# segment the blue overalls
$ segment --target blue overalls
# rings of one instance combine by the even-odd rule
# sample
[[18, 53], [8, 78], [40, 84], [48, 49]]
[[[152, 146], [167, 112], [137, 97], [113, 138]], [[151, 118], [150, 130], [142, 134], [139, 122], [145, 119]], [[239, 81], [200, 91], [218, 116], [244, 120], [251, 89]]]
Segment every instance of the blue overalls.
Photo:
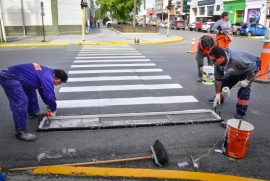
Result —
[[54, 74], [53, 69], [45, 67], [41, 65], [34, 63], [29, 63], [25, 64], [22, 64], [9, 67], [5, 70], [0, 73], [0, 83], [4, 90], [6, 94], [10, 104], [10, 108], [13, 114], [13, 118], [16, 130], [26, 129], [27, 113], [32, 114], [39, 112], [39, 108], [36, 90], [37, 88], [43, 101], [47, 105], [49, 105], [52, 111], [56, 111], [56, 100], [54, 90], [54, 81], [53, 83]]

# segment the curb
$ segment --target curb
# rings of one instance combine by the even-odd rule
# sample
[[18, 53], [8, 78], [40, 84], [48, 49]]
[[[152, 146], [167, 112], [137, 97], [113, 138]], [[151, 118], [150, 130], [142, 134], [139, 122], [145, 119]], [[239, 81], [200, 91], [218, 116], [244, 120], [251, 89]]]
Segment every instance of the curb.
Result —
[[94, 167], [83, 167], [61, 166], [45, 166], [43, 167], [38, 167], [32, 171], [32, 174], [48, 174], [71, 175], [77, 176], [108, 177], [116, 177], [135, 178], [139, 179], [141, 178], [164, 179], [181, 179], [194, 180], [215, 181], [219, 180], [242, 181], [262, 181], [264, 180], [228, 175], [211, 173], [201, 172], [194, 172], [174, 170], [150, 169], [128, 168], [116, 168]]
[[19, 47], [34, 46], [68, 46], [71, 44], [69, 43], [34, 43], [26, 44], [20, 43], [22, 44], [0, 44], [0, 47]]
[[[0, 44], [0, 47], [23, 47], [32, 46], [30, 47], [37, 46], [62, 46], [79, 45], [125, 45], [123, 44], [133, 45], [135, 44], [134, 41], [113, 41], [109, 42], [83, 42], [69, 43], [65, 42], [59, 43], [27, 43], [9, 44]], [[139, 44], [147, 45], [150, 44], [163, 44], [180, 42], [184, 40], [184, 38], [180, 36], [176, 36], [172, 38], [174, 39], [168, 40], [155, 41], [147, 42], [140, 42]]]

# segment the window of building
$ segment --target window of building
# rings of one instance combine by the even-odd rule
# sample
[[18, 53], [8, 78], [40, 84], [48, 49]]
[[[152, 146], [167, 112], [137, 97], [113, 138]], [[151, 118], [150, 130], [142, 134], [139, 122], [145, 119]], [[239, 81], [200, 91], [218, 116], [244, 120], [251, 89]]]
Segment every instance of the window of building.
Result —
[[217, 5], [216, 7], [216, 11], [220, 11], [220, 5]]
[[207, 9], [207, 15], [213, 15], [214, 10], [214, 6], [208, 6]]
[[199, 7], [199, 15], [204, 15], [205, 13], [205, 7]]

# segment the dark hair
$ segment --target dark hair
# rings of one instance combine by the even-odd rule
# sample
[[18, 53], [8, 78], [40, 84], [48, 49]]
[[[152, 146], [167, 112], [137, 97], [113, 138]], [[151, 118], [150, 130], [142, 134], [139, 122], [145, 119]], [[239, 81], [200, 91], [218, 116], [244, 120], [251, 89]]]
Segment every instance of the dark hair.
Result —
[[223, 17], [228, 16], [229, 13], [228, 12], [224, 12], [221, 14], [221, 18], [225, 18]]
[[68, 76], [64, 70], [58, 69], [54, 69], [54, 76], [59, 79], [62, 81], [60, 82], [66, 83], [68, 78]]
[[214, 42], [211, 36], [207, 35], [204, 35], [201, 39], [201, 40], [203, 47], [207, 48], [211, 48], [209, 47], [213, 46]]
[[226, 57], [225, 51], [221, 48], [217, 46], [215, 47], [214, 48], [210, 50], [209, 56], [214, 56], [216, 58], [220, 58], [222, 56]]

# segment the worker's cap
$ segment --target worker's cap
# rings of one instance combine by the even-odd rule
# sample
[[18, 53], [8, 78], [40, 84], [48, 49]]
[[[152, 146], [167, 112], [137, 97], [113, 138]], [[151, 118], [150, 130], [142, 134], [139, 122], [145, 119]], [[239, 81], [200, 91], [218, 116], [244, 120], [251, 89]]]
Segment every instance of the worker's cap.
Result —
[[211, 48], [209, 47], [213, 46], [214, 43], [212, 37], [207, 35], [206, 35], [202, 37], [201, 40], [203, 47], [207, 48]]

